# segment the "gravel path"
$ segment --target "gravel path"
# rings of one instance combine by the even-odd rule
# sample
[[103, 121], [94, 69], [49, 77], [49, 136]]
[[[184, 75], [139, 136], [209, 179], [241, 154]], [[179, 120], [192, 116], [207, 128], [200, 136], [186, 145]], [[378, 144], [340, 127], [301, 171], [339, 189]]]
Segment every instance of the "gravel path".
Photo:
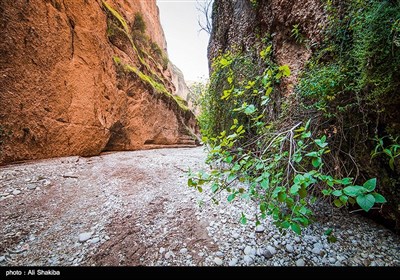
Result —
[[[194, 170], [205, 168], [203, 148], [181, 148], [111, 153], [89, 158], [71, 157], [29, 162], [0, 167], [0, 266], [19, 265], [73, 265], [152, 265], [207, 266], [225, 265], [238, 266], [244, 265], [281, 266], [388, 266], [400, 266], [400, 238], [387, 229], [355, 214], [348, 214], [321, 204], [317, 222], [305, 230], [301, 238], [291, 233], [282, 236], [269, 220], [263, 220], [261, 226], [255, 227], [255, 220], [250, 219], [247, 225], [239, 225], [238, 221], [242, 211], [247, 214], [254, 213], [257, 207], [250, 202], [236, 201], [229, 203], [224, 198], [219, 206], [213, 204], [207, 191], [200, 193], [186, 187], [188, 167]], [[329, 243], [323, 233], [331, 227], [337, 239], [337, 243]]]

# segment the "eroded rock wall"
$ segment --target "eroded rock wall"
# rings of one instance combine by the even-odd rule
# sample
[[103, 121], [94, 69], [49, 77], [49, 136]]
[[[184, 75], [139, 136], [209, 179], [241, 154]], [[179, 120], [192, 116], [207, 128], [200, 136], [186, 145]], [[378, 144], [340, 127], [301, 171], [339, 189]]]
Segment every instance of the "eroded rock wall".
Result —
[[[183, 101], [173, 95], [172, 73], [163, 65], [167, 62], [165, 38], [160, 23], [156, 1], [132, 0], [128, 1], [46, 0], [35, 1], [5, 0], [0, 5], [0, 94], [0, 126], [5, 132], [2, 137], [0, 162], [4, 162], [72, 155], [94, 156], [105, 150], [127, 150], [144, 148], [149, 144], [168, 144], [191, 143], [190, 135], [198, 132], [196, 120]], [[134, 21], [138, 14], [145, 23], [145, 32], [134, 32]]]
[[[274, 58], [279, 65], [288, 65], [293, 73], [288, 79], [284, 81], [285, 95], [290, 94], [297, 79], [299, 72], [303, 67], [305, 62], [309, 59], [312, 53], [312, 48], [321, 43], [322, 37], [322, 33], [325, 21], [325, 16], [321, 2], [317, 0], [304, 0], [300, 1], [282, 0], [252, 1], [248, 0], [236, 0], [232, 1], [215, 1], [213, 11], [213, 29], [211, 35], [209, 47], [209, 54], [210, 66], [213, 59], [221, 53], [231, 50], [246, 52], [254, 51], [254, 46], [263, 40], [270, 38], [273, 46]], [[292, 31], [295, 25], [301, 26], [300, 32], [305, 38], [309, 40], [310, 49], [304, 44], [297, 42], [293, 36]]]

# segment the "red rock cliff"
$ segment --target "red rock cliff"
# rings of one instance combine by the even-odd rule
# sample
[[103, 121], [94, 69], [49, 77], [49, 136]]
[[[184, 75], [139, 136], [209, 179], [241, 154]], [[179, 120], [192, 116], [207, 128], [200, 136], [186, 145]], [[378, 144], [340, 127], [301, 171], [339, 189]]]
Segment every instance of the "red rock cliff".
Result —
[[169, 144], [192, 143], [190, 136], [198, 132], [196, 120], [182, 99], [172, 94], [175, 90], [166, 53], [166, 44], [155, 0], [144, 1], [136, 0], [125, 1], [111, 0], [104, 1], [70, 0], [43, 0], [37, 1], [5, 0], [0, 7], [0, 89], [0, 125], [3, 131], [0, 162], [73, 155], [93, 156], [105, 150], [123, 150], [140, 149], [153, 144]]

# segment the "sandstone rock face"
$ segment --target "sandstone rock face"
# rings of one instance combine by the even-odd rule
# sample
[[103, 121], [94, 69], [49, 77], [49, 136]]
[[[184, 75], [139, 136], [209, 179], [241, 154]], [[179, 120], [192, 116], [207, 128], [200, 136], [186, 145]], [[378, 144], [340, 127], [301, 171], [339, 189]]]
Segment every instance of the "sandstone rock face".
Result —
[[172, 82], [173, 73], [167, 68], [166, 44], [159, 18], [155, 0], [106, 1], [68, 0], [12, 1], [5, 0], [0, 7], [0, 85], [0, 127], [4, 130], [0, 155], [0, 163], [28, 159], [35, 159], [71, 155], [93, 156], [105, 150], [128, 150], [145, 148], [149, 145], [159, 144], [164, 145], [184, 143], [192, 143], [191, 136], [199, 132], [194, 115], [187, 108], [184, 100], [174, 95], [175, 87]]
[[216, 1], [214, 5], [213, 20], [213, 29], [210, 40], [209, 49], [209, 61], [211, 61], [221, 52], [223, 53], [234, 48], [245, 52], [252, 49], [257, 41], [267, 36], [271, 37], [274, 48], [274, 55], [276, 62], [280, 65], [289, 65], [292, 75], [283, 83], [284, 93], [287, 95], [291, 93], [299, 72], [303, 67], [305, 62], [311, 57], [312, 50], [306, 48], [305, 44], [299, 44], [292, 35], [292, 31], [295, 25], [301, 26], [301, 33], [310, 41], [309, 45], [314, 46], [322, 40], [322, 32], [324, 25], [325, 17], [321, 3], [317, 0], [303, 0], [299, 1], [283, 0], [258, 1], [254, 4], [246, 0], [237, 0], [235, 1]]

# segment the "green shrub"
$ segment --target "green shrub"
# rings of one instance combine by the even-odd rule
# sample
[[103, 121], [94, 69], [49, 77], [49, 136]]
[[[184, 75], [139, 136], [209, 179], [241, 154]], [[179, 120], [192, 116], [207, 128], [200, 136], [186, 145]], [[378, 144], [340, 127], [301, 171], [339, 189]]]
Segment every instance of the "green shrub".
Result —
[[140, 13], [136, 13], [134, 19], [132, 26], [132, 31], [138, 31], [142, 33], [145, 33], [146, 29], [146, 24], [144, 20], [142, 15]]
[[[386, 203], [385, 197], [375, 191], [377, 179], [371, 179], [358, 186], [352, 178], [336, 178], [325, 169], [324, 158], [330, 151], [327, 136], [322, 134], [317, 137], [310, 129], [311, 122], [301, 121], [296, 124], [272, 122], [266, 113], [275, 106], [274, 99], [279, 83], [291, 74], [288, 65], [277, 66], [271, 59], [271, 45], [260, 52], [260, 59], [264, 65], [264, 70], [258, 74], [255, 70], [259, 65], [254, 64], [257, 60], [245, 55], [228, 53], [219, 56], [214, 62], [209, 89], [203, 97], [202, 110], [200, 121], [203, 134], [203, 141], [210, 147], [207, 161], [210, 165], [211, 172], [190, 172], [188, 185], [202, 192], [205, 184], [211, 187], [214, 202], [218, 203], [217, 195], [226, 191], [227, 198], [229, 202], [239, 198], [255, 200], [258, 204], [260, 214], [255, 213], [257, 222], [268, 215], [272, 216], [276, 226], [283, 230], [290, 229], [301, 235], [301, 228], [310, 225], [313, 215], [311, 205], [316, 202], [315, 195], [328, 196], [335, 206], [342, 207], [351, 204], [356, 204], [367, 212], [377, 203]], [[303, 87], [307, 87], [314, 83], [320, 92], [309, 91], [310, 96], [318, 95], [328, 89], [327, 99], [339, 85], [334, 84], [327, 78], [322, 82], [316, 78]], [[328, 67], [325, 72], [336, 72], [337, 69]], [[241, 223], [246, 223], [247, 217], [242, 213]]]

